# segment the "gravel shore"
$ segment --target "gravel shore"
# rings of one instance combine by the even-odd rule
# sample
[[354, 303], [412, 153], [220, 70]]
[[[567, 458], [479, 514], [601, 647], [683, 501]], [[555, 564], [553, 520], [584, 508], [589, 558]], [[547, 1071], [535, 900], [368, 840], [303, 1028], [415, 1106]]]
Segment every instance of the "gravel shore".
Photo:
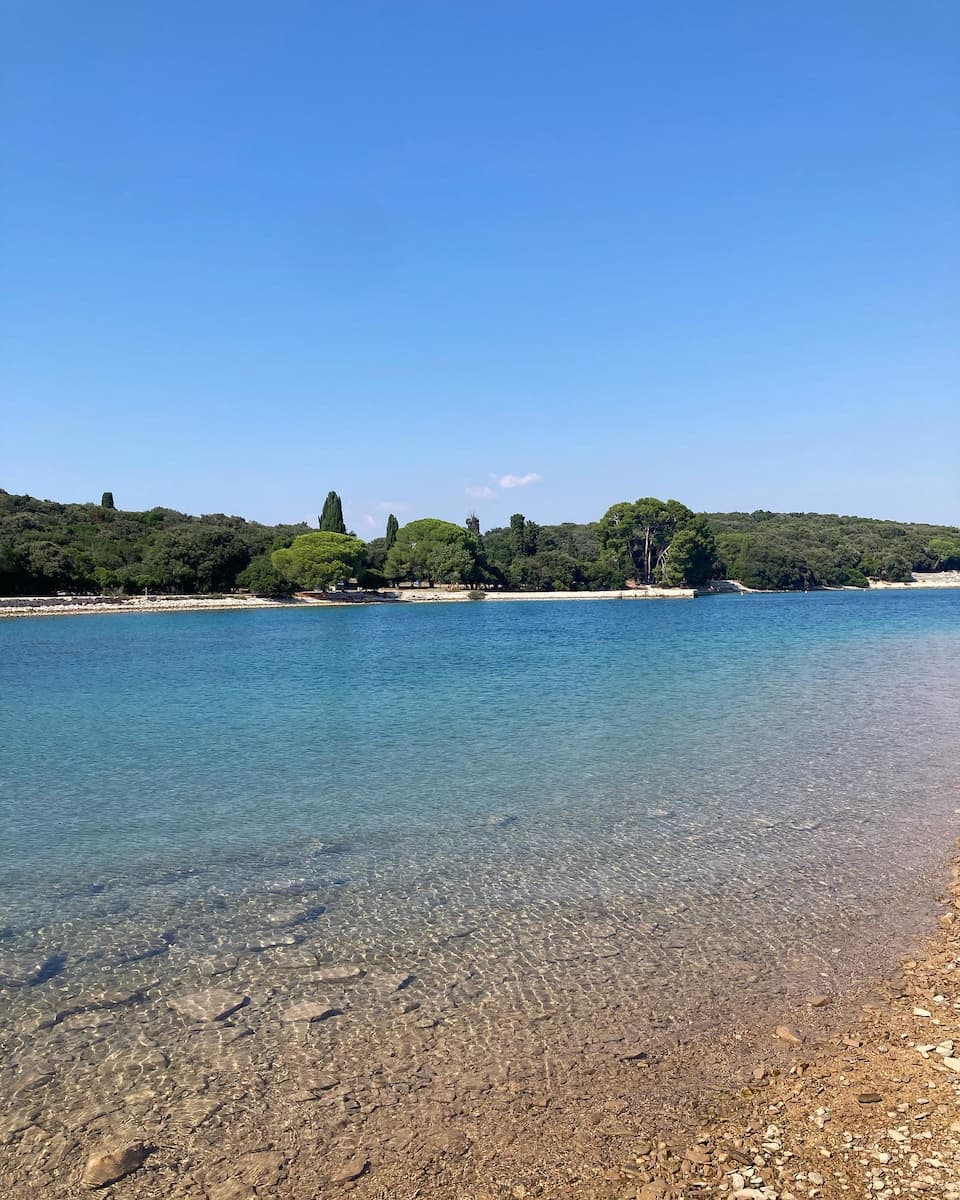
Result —
[[[575, 1189], [579, 1195], [625, 1200], [687, 1200], [694, 1196], [730, 1196], [738, 1200], [838, 1200], [842, 1197], [870, 1197], [881, 1200], [910, 1196], [955, 1200], [960, 1191], [960, 864], [955, 863], [937, 931], [919, 958], [903, 961], [901, 971], [865, 1001], [856, 1024], [820, 1043], [808, 1043], [802, 1027], [773, 1027], [771, 1037], [794, 1046], [790, 1062], [777, 1072], [758, 1067], [739, 1093], [713, 1103], [695, 1104], [684, 1114], [688, 1135], [665, 1139], [653, 1131], [639, 1154], [637, 1144], [588, 1187]], [[830, 997], [811, 997], [812, 1007], [828, 1006]], [[560, 1186], [541, 1194], [565, 1194]]]
[[[251, 1006], [218, 976], [195, 995], [165, 1000], [192, 1029], [193, 1056], [236, 1075], [236, 1087], [164, 1099], [165, 1055], [149, 1040], [133, 1054], [113, 1050], [118, 1006], [136, 998], [115, 996], [90, 1008], [73, 999], [56, 1019], [47, 1064], [11, 1081], [13, 1106], [0, 1125], [0, 1179], [10, 1200], [81, 1196], [102, 1185], [113, 1200], [307, 1200], [350, 1193], [359, 1200], [527, 1200], [532, 1197], [595, 1200], [691, 1200], [695, 1197], [776, 1200], [922, 1197], [960, 1199], [960, 859], [926, 948], [868, 994], [853, 1017], [830, 995], [809, 995], [805, 1016], [774, 1011], [731, 1076], [729, 1049], [707, 1036], [662, 1052], [618, 1040], [606, 1075], [570, 1064], [562, 1086], [537, 1085], [505, 1060], [491, 1079], [470, 1062], [434, 1078], [426, 1061], [406, 1067], [388, 1038], [379, 1051], [366, 1046], [362, 1066], [377, 1086], [344, 1087], [323, 1047], [323, 1032], [341, 1016], [342, 1007], [287, 1010], [280, 1023], [285, 1033], [257, 1090], [243, 1064], [256, 1039], [246, 1017]], [[102, 1030], [93, 1050], [131, 1073], [124, 1094], [90, 1093], [76, 1133], [56, 1132], [56, 1117], [42, 1110], [39, 1098], [76, 1029], [94, 1024]], [[416, 1001], [404, 1001], [411, 975], [374, 979], [416, 1023], [422, 1014]], [[330, 986], [352, 987], [360, 970], [324, 967]], [[276, 936], [285, 954], [301, 953], [293, 938]], [[49, 1036], [50, 1019], [40, 1020], [36, 1036]], [[371, 1116], [365, 1128], [357, 1122], [361, 1108]]]

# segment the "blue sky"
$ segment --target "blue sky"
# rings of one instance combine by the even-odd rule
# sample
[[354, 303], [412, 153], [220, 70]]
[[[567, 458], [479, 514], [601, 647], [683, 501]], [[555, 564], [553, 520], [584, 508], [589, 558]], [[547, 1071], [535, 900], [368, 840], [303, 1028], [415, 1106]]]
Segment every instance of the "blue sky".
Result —
[[143, 0], [7, 0], [2, 9], [2, 234], [0, 487], [63, 500], [90, 499], [111, 488], [120, 506], [235, 512], [265, 520], [314, 519], [329, 488], [341, 491], [350, 524], [363, 536], [380, 532], [386, 511], [461, 519], [473, 507], [487, 528], [520, 510], [540, 521], [595, 519], [615, 500], [672, 495], [699, 509], [806, 509], [960, 523], [957, 218], [960, 9], [953, 1], [599, 3], [516, 0], [348, 2]]

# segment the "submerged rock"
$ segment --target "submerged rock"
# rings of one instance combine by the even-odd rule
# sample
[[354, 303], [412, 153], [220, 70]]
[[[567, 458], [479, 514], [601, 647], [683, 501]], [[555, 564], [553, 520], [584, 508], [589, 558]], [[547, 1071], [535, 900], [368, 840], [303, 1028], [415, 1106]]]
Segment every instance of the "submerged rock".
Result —
[[286, 1023], [295, 1023], [302, 1022], [311, 1023], [342, 1015], [342, 1009], [311, 1001], [302, 1001], [291, 1006], [281, 1015], [281, 1020]]
[[20, 1134], [27, 1130], [40, 1115], [40, 1109], [34, 1106], [16, 1111], [9, 1115], [0, 1122], [0, 1144], [6, 1144], [12, 1141]]
[[412, 973], [405, 972], [383, 973], [376, 977], [376, 984], [385, 991], [400, 991], [405, 989], [417, 978]]
[[335, 965], [331, 964], [323, 966], [312, 972], [311, 978], [319, 982], [328, 983], [342, 983], [354, 981], [360, 979], [364, 973], [361, 968], [351, 965]]
[[257, 1151], [240, 1155], [236, 1164], [239, 1181], [258, 1189], [272, 1189], [276, 1187], [282, 1170], [286, 1162], [286, 1156], [282, 1153], [274, 1151]]
[[216, 1021], [224, 1019], [249, 1003], [248, 996], [221, 989], [209, 989], [185, 996], [168, 999], [168, 1005], [182, 1016], [190, 1020], [203, 1021]]
[[326, 911], [324, 904], [317, 904], [309, 907], [293, 906], [278, 910], [268, 915], [267, 919], [270, 924], [278, 926], [294, 926], [312, 921]]
[[94, 1189], [106, 1186], [138, 1170], [146, 1156], [146, 1149], [142, 1142], [135, 1142], [114, 1149], [94, 1153], [88, 1158], [81, 1180], [83, 1186]]

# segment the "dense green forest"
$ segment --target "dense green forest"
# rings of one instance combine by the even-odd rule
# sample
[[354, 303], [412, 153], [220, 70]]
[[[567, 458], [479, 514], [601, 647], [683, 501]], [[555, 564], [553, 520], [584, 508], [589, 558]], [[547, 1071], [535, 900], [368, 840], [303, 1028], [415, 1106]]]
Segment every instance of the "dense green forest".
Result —
[[304, 524], [269, 526], [222, 514], [193, 517], [163, 507], [132, 513], [115, 507], [113, 495], [105, 491], [100, 503], [63, 504], [0, 492], [0, 595], [42, 595], [60, 591], [206, 593], [246, 588], [259, 594], [282, 596], [298, 588], [323, 589], [352, 578], [369, 587], [408, 581], [448, 582], [526, 590], [618, 589], [629, 583], [697, 584], [728, 577], [755, 588], [788, 590], [828, 586], [866, 586], [869, 577], [904, 582], [915, 571], [960, 569], [960, 528], [808, 513], [695, 513], [678, 501], [649, 498], [615, 504], [594, 524], [540, 525], [516, 513], [508, 526], [483, 532], [473, 515], [462, 526], [427, 517], [402, 526], [391, 514], [384, 536], [365, 543], [346, 529], [339, 495], [329, 492], [315, 531]]
[[63, 504], [0, 492], [0, 595], [48, 594], [60, 591], [120, 591], [215, 592], [237, 587], [239, 575], [257, 558], [287, 544], [309, 528], [304, 524], [270, 527], [223, 514], [194, 517], [161, 507], [139, 513], [115, 509], [112, 495], [106, 492], [100, 504]]

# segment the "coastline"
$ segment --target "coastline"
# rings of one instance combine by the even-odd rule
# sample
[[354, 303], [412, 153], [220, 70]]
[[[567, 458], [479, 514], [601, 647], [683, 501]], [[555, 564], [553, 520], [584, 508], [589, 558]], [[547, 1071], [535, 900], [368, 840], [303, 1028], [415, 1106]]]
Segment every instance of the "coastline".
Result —
[[[299, 593], [292, 598], [277, 599], [248, 595], [200, 596], [132, 596], [121, 599], [100, 596], [0, 597], [0, 620], [27, 617], [170, 612], [237, 611], [257, 609], [292, 609], [312, 607], [343, 607], [366, 604], [415, 603], [474, 603], [479, 601], [467, 590], [447, 588], [385, 588], [372, 592], [332, 593], [329, 598], [315, 593]], [[724, 580], [703, 588], [670, 588], [651, 586], [623, 590], [530, 592], [488, 591], [482, 593], [483, 602], [689, 600], [702, 596], [791, 594], [750, 589], [734, 581]], [[960, 588], [960, 570], [916, 575], [913, 583], [895, 583], [871, 580], [868, 590], [898, 590], [903, 591]], [[813, 589], [820, 591], [864, 591], [853, 587]]]
[[[960, 1200], [960, 843], [949, 860], [949, 883], [931, 903], [931, 924], [912, 952], [900, 955], [897, 969], [863, 984], [855, 997], [809, 996], [806, 1011], [793, 1025], [779, 1024], [783, 1014], [771, 1012], [768, 1026], [756, 1030], [755, 1066], [743, 1072], [739, 1088], [713, 1082], [716, 1055], [707, 1043], [679, 1045], [669, 1065], [650, 1061], [643, 1053], [626, 1060], [635, 1072], [637, 1100], [630, 1106], [622, 1100], [622, 1082], [611, 1073], [610, 1100], [578, 1113], [577, 1096], [566, 1107], [562, 1096], [538, 1129], [539, 1141], [529, 1146], [494, 1122], [487, 1128], [491, 1144], [475, 1141], [466, 1159], [446, 1157], [427, 1187], [398, 1170], [377, 1170], [377, 1188], [356, 1184], [363, 1199], [431, 1197], [435, 1200], [520, 1200], [526, 1198], [597, 1200], [687, 1200], [728, 1196], [732, 1200], [849, 1200], [852, 1196], [886, 1200], [907, 1196]], [[667, 1081], [703, 1080], [694, 1095], [680, 1083], [653, 1108], [647, 1078], [665, 1067]]]
[[22, 598], [4, 598], [5, 603], [0, 603], [0, 620], [16, 618], [136, 613], [219, 611], [237, 611], [273, 608], [302, 608], [337, 603], [328, 601], [274, 600], [263, 597], [234, 597], [208, 598], [194, 596], [190, 597], [130, 597], [118, 602], [108, 597], [23, 597], [21, 603], [15, 603]]
[[[4, 597], [0, 603], [0, 619], [105, 614], [226, 611], [344, 607], [373, 604], [412, 603], [475, 603], [466, 590], [412, 589], [384, 589], [374, 593], [351, 592], [339, 594], [333, 593], [331, 598], [302, 594], [290, 599], [274, 599], [250, 596], [226, 596], [218, 598], [174, 596], [129, 597], [119, 601], [109, 597]], [[697, 594], [695, 589], [652, 588], [604, 592], [484, 592], [484, 600], [501, 602], [551, 600], [614, 600], [693, 599]]]
[[[960, 1198], [960, 858], [955, 850], [949, 886], [941, 897], [939, 921], [916, 955], [901, 959], [900, 969], [866, 995], [856, 1020], [818, 1044], [805, 1036], [802, 1028], [778, 1027], [771, 1035], [794, 1046], [786, 1070], [771, 1073], [758, 1067], [738, 1095], [690, 1108], [688, 1133], [674, 1142], [662, 1140], [637, 1162], [644, 1182], [638, 1191], [618, 1192], [646, 1200], [679, 1200], [685, 1187], [696, 1187], [698, 1195], [730, 1194], [743, 1200], [799, 1200], [802, 1195], [830, 1200], [859, 1195], [888, 1200], [900, 1195], [926, 1195], [943, 1200]], [[616, 1179], [635, 1177], [633, 1165], [618, 1168]], [[810, 998], [811, 1016], [821, 1003], [830, 997]]]
[[[699, 590], [692, 588], [667, 588], [651, 586], [642, 588], [602, 591], [569, 591], [535, 592], [488, 591], [483, 593], [484, 602], [551, 601], [576, 600], [608, 600], [695, 599]], [[394, 589], [386, 593], [402, 602], [475, 602], [468, 591], [456, 591], [433, 588]]]
[[877, 590], [918, 590], [928, 588], [955, 588], [960, 587], [960, 571], [940, 571], [942, 572], [915, 573], [913, 582], [891, 582], [880, 580], [870, 580], [870, 588]]

